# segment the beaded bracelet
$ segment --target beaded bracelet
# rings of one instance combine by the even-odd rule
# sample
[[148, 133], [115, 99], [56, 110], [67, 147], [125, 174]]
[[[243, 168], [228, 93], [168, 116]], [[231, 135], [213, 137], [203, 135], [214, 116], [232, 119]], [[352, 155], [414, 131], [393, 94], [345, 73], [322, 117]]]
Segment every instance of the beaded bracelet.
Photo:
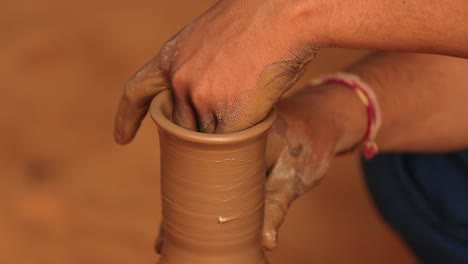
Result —
[[368, 118], [366, 131], [360, 143], [350, 149], [338, 154], [343, 154], [360, 148], [363, 155], [368, 160], [375, 156], [378, 152], [378, 147], [375, 142], [375, 138], [380, 127], [382, 119], [379, 105], [374, 92], [370, 87], [357, 76], [353, 74], [342, 72], [324, 76], [312, 81], [312, 85], [315, 86], [331, 83], [336, 83], [341, 84], [345, 87], [352, 89], [354, 91], [365, 106]]

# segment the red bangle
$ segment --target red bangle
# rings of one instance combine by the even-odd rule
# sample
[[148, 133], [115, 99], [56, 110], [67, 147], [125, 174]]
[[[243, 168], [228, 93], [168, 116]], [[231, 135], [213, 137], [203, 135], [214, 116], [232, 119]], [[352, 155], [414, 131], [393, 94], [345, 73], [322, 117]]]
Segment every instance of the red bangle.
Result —
[[375, 94], [372, 89], [357, 76], [349, 73], [340, 72], [335, 74], [323, 76], [318, 79], [313, 81], [312, 84], [316, 86], [329, 83], [337, 83], [353, 90], [358, 96], [365, 106], [368, 118], [366, 131], [360, 143], [348, 150], [339, 153], [339, 155], [348, 153], [360, 148], [363, 155], [366, 159], [370, 159], [378, 153], [378, 147], [375, 142], [375, 138], [381, 125], [381, 117], [380, 108], [377, 100]]

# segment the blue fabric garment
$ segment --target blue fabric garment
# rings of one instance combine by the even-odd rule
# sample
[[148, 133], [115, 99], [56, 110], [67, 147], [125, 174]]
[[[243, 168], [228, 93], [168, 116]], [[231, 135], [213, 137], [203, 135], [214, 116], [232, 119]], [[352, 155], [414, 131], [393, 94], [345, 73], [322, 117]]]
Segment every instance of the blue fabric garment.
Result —
[[363, 168], [367, 184], [376, 206], [381, 214], [392, 227], [397, 230], [422, 263], [439, 264], [468, 264], [468, 151], [447, 154], [381, 154], [369, 161], [363, 161]]

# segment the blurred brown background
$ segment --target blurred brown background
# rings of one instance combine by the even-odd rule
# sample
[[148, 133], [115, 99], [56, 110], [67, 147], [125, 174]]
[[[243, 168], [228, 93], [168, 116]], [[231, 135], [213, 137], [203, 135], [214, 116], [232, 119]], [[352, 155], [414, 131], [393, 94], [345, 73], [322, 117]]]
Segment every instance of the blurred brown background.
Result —
[[[113, 115], [124, 84], [134, 71], [156, 53], [165, 40], [215, 1], [185, 0], [83, 0], [12, 0], [1, 3], [0, 14], [0, 246], [0, 263], [29, 264], [50, 264], [155, 263], [157, 257], [152, 248], [160, 219], [157, 133], [151, 121], [147, 119], [134, 142], [126, 147], [119, 147], [112, 140]], [[356, 156], [336, 160], [326, 180], [318, 187], [295, 203], [281, 232], [280, 246], [268, 255], [272, 264], [291, 263], [415, 263], [407, 249], [382, 221], [370, 201], [359, 171]], [[302, 82], [317, 74], [334, 71], [362, 56], [365, 52], [345, 50], [321, 50]]]

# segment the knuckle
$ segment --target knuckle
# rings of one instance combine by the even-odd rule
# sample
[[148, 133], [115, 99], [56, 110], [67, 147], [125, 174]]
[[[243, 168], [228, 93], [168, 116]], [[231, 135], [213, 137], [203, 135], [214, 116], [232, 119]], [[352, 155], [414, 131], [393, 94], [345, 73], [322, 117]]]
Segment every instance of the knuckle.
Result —
[[278, 219], [282, 218], [282, 216], [286, 214], [287, 208], [288, 207], [286, 202], [282, 199], [277, 197], [273, 198], [270, 198], [266, 200], [266, 205], [269, 212], [269, 216], [274, 220], [278, 220]]
[[192, 90], [190, 97], [192, 102], [195, 106], [202, 107], [206, 105], [208, 96], [207, 97], [205, 90], [203, 89], [197, 88]]
[[189, 82], [189, 76], [188, 71], [184, 68], [186, 67], [182, 67], [175, 71], [171, 74], [171, 85], [174, 90], [180, 90], [184, 89], [188, 86]]

